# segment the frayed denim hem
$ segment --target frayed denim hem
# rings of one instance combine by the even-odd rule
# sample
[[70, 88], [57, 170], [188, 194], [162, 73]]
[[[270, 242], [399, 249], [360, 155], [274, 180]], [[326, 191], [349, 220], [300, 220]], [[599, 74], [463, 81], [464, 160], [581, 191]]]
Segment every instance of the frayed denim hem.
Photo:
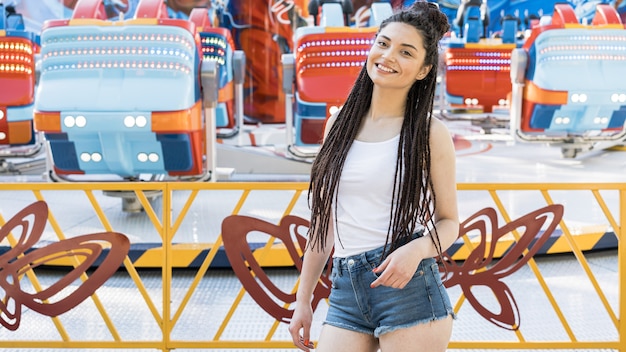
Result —
[[360, 333], [366, 334], [372, 336], [374, 335], [374, 331], [370, 330], [360, 329], [350, 325], [346, 324], [325, 321], [324, 320], [323, 325], [328, 325], [339, 328], [355, 332]]
[[413, 322], [401, 325], [393, 326], [382, 326], [375, 329], [374, 334], [375, 337], [378, 338], [382, 335], [401, 329], [409, 328], [415, 326], [428, 323], [439, 320], [444, 319], [450, 316], [456, 321], [457, 317], [454, 311], [448, 311], [446, 315], [437, 317], [431, 317], [427, 319], [418, 320]]

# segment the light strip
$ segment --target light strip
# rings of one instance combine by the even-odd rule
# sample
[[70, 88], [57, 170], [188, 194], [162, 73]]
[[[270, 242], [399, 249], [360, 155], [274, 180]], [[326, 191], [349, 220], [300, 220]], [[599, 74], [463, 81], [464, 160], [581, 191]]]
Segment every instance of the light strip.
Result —
[[366, 45], [370, 46], [374, 41], [373, 39], [334, 39], [330, 40], [320, 40], [308, 41], [301, 44], [298, 48], [299, 51], [303, 50], [308, 47], [333, 46], [358, 45]]
[[626, 46], [612, 45], [591, 45], [593, 44], [583, 45], [578, 44], [576, 45], [552, 45], [548, 47], [545, 47], [540, 50], [541, 54], [556, 51], [574, 51], [578, 52], [583, 51], [626, 51]]
[[156, 69], [181, 71], [187, 74], [191, 72], [190, 68], [179, 63], [147, 61], [97, 61], [86, 61], [69, 64], [65, 64], [51, 65], [45, 68], [45, 71], [73, 70], [80, 69], [108, 69], [112, 68], [129, 69]]
[[27, 74], [29, 75], [33, 73], [33, 71], [31, 67], [20, 64], [6, 64], [0, 63], [0, 72], [7, 73], [22, 73]]
[[183, 37], [184, 36], [169, 34], [131, 34], [121, 35], [101, 34], [96, 35], [90, 34], [92, 35], [62, 35], [50, 37], [42, 43], [42, 47], [46, 47], [48, 44], [59, 43], [89, 42], [98, 41], [110, 41], [117, 42], [121, 41], [148, 42], [159, 42], [182, 43], [187, 49], [191, 50], [196, 45]]
[[468, 71], [510, 71], [510, 66], [466, 66], [462, 65], [456, 66], [448, 66], [446, 69], [449, 71], [461, 71], [459, 70]]
[[501, 65], [510, 65], [511, 61], [510, 59], [449, 59], [448, 61], [448, 65], [469, 64], [490, 65], [490, 64]]
[[348, 56], [367, 56], [370, 50], [337, 50], [335, 51], [312, 52], [307, 52], [301, 56], [302, 58], [315, 57], [325, 57]]
[[44, 59], [52, 57], [61, 56], [86, 55], [96, 56], [99, 55], [156, 55], [176, 57], [179, 57], [187, 61], [191, 61], [191, 57], [185, 52], [178, 49], [164, 48], [157, 48], [139, 47], [131, 48], [127, 47], [105, 48], [72, 48], [52, 50], [45, 53], [43, 57]]
[[306, 64], [301, 67], [300, 72], [310, 68], [330, 68], [353, 67], [358, 67], [363, 65], [363, 62], [359, 61], [351, 61], [349, 62], [334, 62], [318, 63]]
[[576, 60], [581, 61], [579, 60], [587, 61], [591, 60], [614, 61], [626, 61], [626, 55], [616, 55], [602, 54], [598, 55], [585, 54], [581, 55], [562, 55], [543, 57], [538, 62], [549, 61], [571, 61]]
[[20, 43], [8, 42], [0, 41], [0, 51], [6, 50], [7, 51], [12, 51], [23, 52], [32, 56], [33, 52], [32, 46], [24, 43]]

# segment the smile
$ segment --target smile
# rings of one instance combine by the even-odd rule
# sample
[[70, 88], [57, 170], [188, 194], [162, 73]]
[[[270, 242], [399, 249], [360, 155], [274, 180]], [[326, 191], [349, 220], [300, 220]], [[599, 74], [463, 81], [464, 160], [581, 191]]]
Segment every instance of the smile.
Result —
[[376, 67], [381, 70], [385, 72], [391, 73], [395, 73], [396, 71], [386, 66], [380, 64], [376, 64]]

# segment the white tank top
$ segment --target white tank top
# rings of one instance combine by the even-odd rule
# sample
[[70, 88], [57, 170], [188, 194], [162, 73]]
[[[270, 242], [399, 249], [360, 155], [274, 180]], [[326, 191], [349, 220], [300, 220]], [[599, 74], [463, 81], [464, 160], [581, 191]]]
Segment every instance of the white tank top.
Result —
[[355, 140], [348, 153], [340, 179], [336, 203], [337, 211], [337, 220], [333, 224], [335, 232], [335, 238], [334, 257], [345, 257], [361, 253], [385, 245], [391, 214], [393, 183], [395, 175], [399, 134], [393, 138], [382, 142], [364, 142]]

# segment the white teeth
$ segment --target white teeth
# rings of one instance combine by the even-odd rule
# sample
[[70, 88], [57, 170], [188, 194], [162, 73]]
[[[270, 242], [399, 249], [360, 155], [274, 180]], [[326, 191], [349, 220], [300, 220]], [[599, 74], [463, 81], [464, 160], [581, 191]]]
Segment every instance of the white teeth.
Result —
[[380, 70], [391, 73], [395, 72], [395, 71], [387, 67], [383, 66], [379, 64], [377, 66]]

